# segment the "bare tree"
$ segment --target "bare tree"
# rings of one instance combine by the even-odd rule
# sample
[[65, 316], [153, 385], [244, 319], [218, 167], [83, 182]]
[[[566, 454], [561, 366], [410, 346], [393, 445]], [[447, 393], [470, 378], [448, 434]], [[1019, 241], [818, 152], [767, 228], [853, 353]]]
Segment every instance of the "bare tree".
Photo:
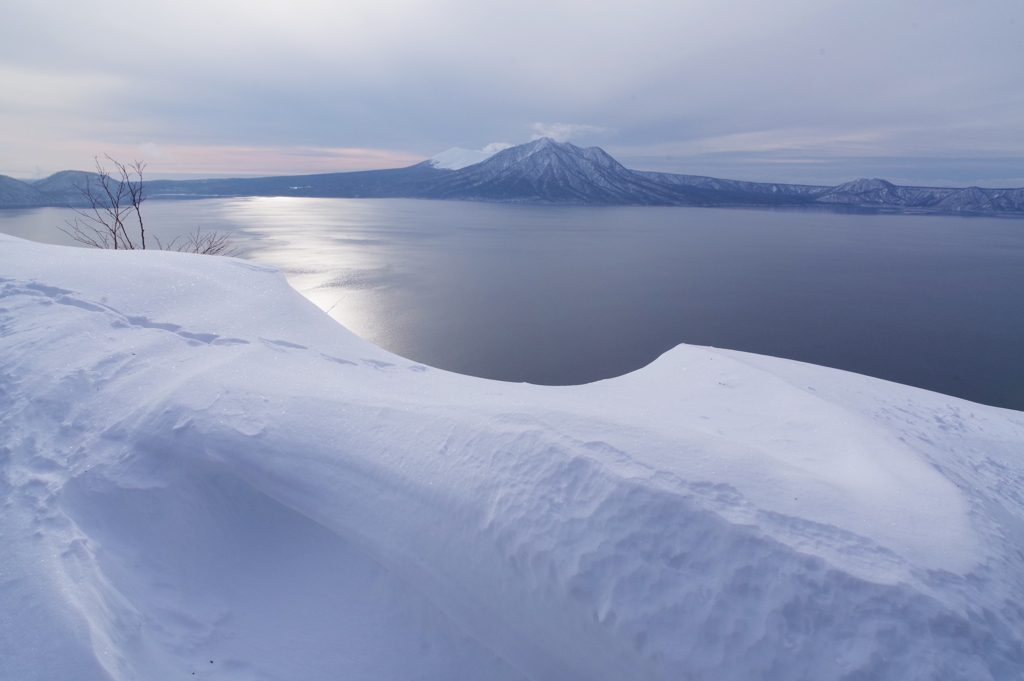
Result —
[[161, 243], [161, 249], [174, 251], [213, 255], [232, 255], [237, 251], [226, 234], [221, 234], [215, 231], [202, 233], [198, 226], [194, 234], [188, 234], [181, 243], [177, 243], [181, 237], [177, 237], [165, 246]]
[[[126, 165], [105, 154], [105, 159], [114, 165], [114, 174], [107, 170], [99, 160], [95, 158], [96, 178], [94, 182], [88, 175], [84, 187], [77, 186], [89, 207], [72, 209], [77, 215], [59, 229], [76, 241], [92, 247], [134, 250], [147, 248], [145, 225], [140, 208], [145, 199], [143, 176], [146, 164], [138, 160]], [[196, 233], [176, 238], [166, 245], [154, 236], [152, 240], [158, 249], [212, 255], [233, 255], [235, 250], [228, 236], [215, 231], [203, 233], [198, 227]]]
[[[87, 174], [85, 186], [77, 186], [87, 204], [87, 208], [72, 208], [77, 215], [74, 219], [66, 222], [68, 229], [58, 227], [78, 242], [100, 248], [127, 249], [145, 248], [145, 233], [140, 210], [143, 199], [143, 189], [142, 174], [146, 165], [137, 160], [131, 168], [106, 156], [116, 166], [118, 177], [114, 177], [103, 166], [99, 160], [95, 159], [95, 180]], [[139, 244], [132, 238], [125, 223], [131, 218], [133, 212], [138, 222]]]

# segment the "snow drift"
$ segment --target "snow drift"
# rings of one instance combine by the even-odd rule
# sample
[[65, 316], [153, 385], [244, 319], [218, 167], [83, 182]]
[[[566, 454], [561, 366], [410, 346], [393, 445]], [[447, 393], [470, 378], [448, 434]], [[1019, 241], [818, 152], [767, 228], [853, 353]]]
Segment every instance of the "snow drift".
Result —
[[252, 262], [163, 252], [92, 251], [35, 244], [0, 235], [0, 604], [0, 677], [7, 679], [528, 679], [557, 681], [815, 679], [1024, 679], [1024, 415], [839, 371], [737, 352], [680, 345], [643, 370], [612, 380], [571, 388], [509, 384], [449, 374], [395, 357], [356, 338], [291, 289], [278, 271]]

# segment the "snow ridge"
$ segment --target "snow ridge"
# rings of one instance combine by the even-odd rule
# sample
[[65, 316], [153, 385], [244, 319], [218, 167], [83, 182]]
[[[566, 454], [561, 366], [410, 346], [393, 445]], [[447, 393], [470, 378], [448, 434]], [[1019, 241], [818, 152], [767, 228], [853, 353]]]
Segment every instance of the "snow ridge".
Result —
[[254, 263], [165, 252], [84, 251], [0, 238], [0, 491], [3, 495], [0, 660], [4, 678], [149, 679], [468, 679], [590, 681], [633, 679], [1024, 679], [1024, 459], [1024, 415], [809, 364], [681, 345], [641, 371], [586, 386], [548, 387], [502, 383], [449, 374], [395, 357], [354, 337], [287, 286], [280, 272]]

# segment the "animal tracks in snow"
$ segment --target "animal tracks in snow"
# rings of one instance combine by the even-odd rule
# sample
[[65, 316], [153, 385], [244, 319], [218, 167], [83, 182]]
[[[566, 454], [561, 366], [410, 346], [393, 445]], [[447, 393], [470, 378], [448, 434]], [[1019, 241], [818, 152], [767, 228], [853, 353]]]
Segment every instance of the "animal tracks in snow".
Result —
[[282, 340], [274, 340], [261, 338], [259, 339], [265, 343], [280, 347], [296, 349], [307, 350], [307, 346], [302, 345]]

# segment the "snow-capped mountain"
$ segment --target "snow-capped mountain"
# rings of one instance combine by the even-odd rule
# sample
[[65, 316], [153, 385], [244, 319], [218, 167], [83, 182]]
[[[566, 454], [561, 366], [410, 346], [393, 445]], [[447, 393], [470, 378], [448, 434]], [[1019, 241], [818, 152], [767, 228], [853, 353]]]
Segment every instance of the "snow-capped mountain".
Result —
[[584, 149], [568, 143], [558, 143], [546, 137], [501, 151], [485, 161], [438, 178], [430, 187], [430, 198], [518, 202], [587, 204], [608, 204], [711, 205], [715, 199], [702, 190], [688, 187], [678, 188], [652, 181], [624, 167], [601, 149], [594, 147]]
[[[494, 144], [480, 151], [453, 148], [421, 163], [398, 169], [265, 178], [176, 181], [155, 181], [147, 183], [150, 198], [229, 196], [294, 196], [354, 198], [400, 198], [595, 205], [772, 206], [828, 205], [942, 212], [1011, 213], [1024, 212], [1024, 189], [940, 188], [898, 186], [881, 179], [860, 179], [833, 187], [751, 182], [627, 169], [599, 147], [584, 148], [544, 138], [495, 152]], [[9, 178], [5, 185], [24, 185], [20, 194], [12, 189], [0, 190], [0, 205], [62, 205], [81, 200], [74, 183], [87, 175], [65, 170], [31, 186]], [[29, 195], [36, 197], [36, 204], [23, 203]]]

